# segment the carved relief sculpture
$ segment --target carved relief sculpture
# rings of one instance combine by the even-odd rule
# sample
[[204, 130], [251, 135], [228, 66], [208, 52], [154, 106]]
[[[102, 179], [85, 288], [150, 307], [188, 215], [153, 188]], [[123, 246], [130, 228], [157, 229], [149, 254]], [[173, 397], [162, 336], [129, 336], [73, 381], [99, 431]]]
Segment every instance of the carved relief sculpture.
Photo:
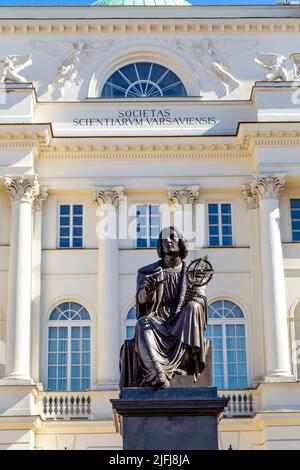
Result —
[[256, 45], [256, 41], [239, 41], [241, 42], [224, 40], [220, 41], [215, 41], [208, 39], [204, 39], [200, 41], [186, 40], [175, 40], [174, 45], [181, 50], [188, 50], [194, 57], [204, 68], [208, 75], [216, 82], [222, 85], [227, 95], [241, 84], [240, 83], [237, 78], [235, 78], [225, 57], [242, 54], [252, 49]]
[[300, 79], [300, 53], [294, 53], [290, 55], [290, 58], [293, 63], [294, 80], [299, 81]]
[[96, 41], [89, 43], [83, 40], [79, 40], [75, 42], [65, 41], [55, 41], [51, 42], [37, 41], [31, 41], [32, 46], [38, 51], [54, 58], [58, 59], [56, 75], [53, 78], [48, 85], [48, 89], [59, 89], [62, 96], [65, 87], [72, 83], [81, 84], [82, 78], [78, 76], [82, 67], [90, 62], [93, 56], [97, 50], [104, 52], [112, 45], [113, 41], [109, 40], [103, 41]]
[[287, 60], [287, 58], [282, 55], [271, 53], [257, 53], [255, 59], [255, 63], [269, 71], [265, 78], [269, 81], [274, 81], [279, 80], [284, 81], [288, 81], [288, 75], [286, 67], [284, 65]]
[[28, 55], [9, 55], [0, 61], [0, 83], [26, 83], [28, 80], [19, 74], [19, 72], [27, 67], [32, 64], [31, 57], [29, 53]]

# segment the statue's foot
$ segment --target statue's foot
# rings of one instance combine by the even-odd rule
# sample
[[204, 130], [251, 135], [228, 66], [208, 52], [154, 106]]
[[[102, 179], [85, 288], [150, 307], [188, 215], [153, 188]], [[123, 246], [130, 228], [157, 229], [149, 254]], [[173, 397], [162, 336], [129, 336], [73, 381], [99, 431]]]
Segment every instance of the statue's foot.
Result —
[[152, 382], [152, 387], [156, 389], [168, 388], [170, 387], [170, 383], [165, 374], [163, 373], [159, 373]]

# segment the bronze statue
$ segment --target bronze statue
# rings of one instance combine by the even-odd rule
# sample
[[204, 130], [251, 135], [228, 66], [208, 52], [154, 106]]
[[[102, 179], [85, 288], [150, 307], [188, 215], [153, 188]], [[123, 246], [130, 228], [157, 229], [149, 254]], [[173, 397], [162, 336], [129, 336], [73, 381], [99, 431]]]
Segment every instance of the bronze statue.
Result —
[[171, 378], [176, 374], [189, 375], [197, 375], [203, 372], [209, 343], [204, 337], [207, 324], [207, 312], [206, 285], [212, 277], [213, 270], [206, 258], [193, 261], [188, 267], [184, 261], [188, 253], [188, 246], [187, 241], [183, 233], [174, 227], [169, 227], [161, 231], [158, 239], [157, 250], [160, 260], [138, 270], [136, 300], [137, 320], [134, 339], [125, 341], [121, 350], [120, 364], [121, 372], [120, 387], [130, 387], [151, 386], [158, 389], [169, 387]]

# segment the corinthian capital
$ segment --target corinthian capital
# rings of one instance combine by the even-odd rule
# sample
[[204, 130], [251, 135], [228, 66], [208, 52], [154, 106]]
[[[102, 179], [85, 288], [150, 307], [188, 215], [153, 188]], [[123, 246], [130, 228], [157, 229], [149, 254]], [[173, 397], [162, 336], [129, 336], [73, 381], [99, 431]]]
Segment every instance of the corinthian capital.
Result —
[[169, 200], [170, 199], [174, 204], [186, 205], [184, 204], [194, 204], [194, 202], [198, 199], [199, 195], [199, 186], [180, 187], [170, 186], [171, 187], [167, 187]]
[[39, 194], [40, 192], [40, 187], [36, 176], [28, 176], [24, 177], [14, 176], [8, 176], [4, 178], [4, 183], [10, 195], [12, 201], [23, 201], [27, 202], [32, 203]]
[[260, 176], [260, 175], [255, 177], [253, 184], [256, 193], [259, 200], [271, 198], [275, 199], [279, 198], [280, 194], [284, 189], [284, 185], [286, 180], [284, 175], [272, 175]]
[[48, 196], [48, 188], [44, 187], [41, 187], [38, 196], [35, 198], [34, 203], [34, 210], [37, 211], [42, 211], [44, 202], [45, 202]]
[[94, 195], [95, 199], [100, 207], [102, 204], [111, 205], [117, 208], [121, 199], [124, 197], [124, 188], [122, 187], [100, 187], [96, 188], [93, 188]]
[[251, 184], [246, 184], [242, 186], [242, 195], [246, 203], [246, 206], [249, 210], [258, 208], [259, 204], [258, 203], [258, 198], [257, 193], [255, 187], [255, 183], [249, 183]]

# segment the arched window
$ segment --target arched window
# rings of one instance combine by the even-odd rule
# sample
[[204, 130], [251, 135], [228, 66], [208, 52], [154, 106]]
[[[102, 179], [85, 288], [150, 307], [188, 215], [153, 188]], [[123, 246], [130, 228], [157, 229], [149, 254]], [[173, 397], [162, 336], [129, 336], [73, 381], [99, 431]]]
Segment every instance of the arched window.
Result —
[[91, 334], [91, 326], [90, 316], [87, 310], [83, 306], [76, 302], [67, 301], [54, 308], [49, 317], [48, 338], [48, 390], [65, 391], [69, 390], [74, 391], [84, 390], [90, 388], [90, 366], [91, 346], [90, 342]]
[[[149, 97], [150, 98], [166, 96], [170, 97], [175, 96], [187, 96], [185, 88], [179, 77], [175, 73], [163, 66], [155, 63], [147, 62], [138, 62], [125, 65], [111, 75], [103, 86], [101, 97], [114, 97], [137, 98]], [[154, 117], [149, 115], [149, 118]]]
[[245, 318], [243, 313], [239, 306], [232, 302], [227, 300], [218, 300], [209, 305], [208, 310], [208, 325], [206, 333], [206, 337], [212, 341], [212, 348], [213, 384], [219, 388], [239, 389], [246, 388], [248, 384], [247, 375], [247, 359], [245, 322]]
[[132, 306], [129, 310], [126, 317], [125, 324], [125, 339], [131, 339], [134, 337], [136, 318], [136, 307], [134, 306]]

